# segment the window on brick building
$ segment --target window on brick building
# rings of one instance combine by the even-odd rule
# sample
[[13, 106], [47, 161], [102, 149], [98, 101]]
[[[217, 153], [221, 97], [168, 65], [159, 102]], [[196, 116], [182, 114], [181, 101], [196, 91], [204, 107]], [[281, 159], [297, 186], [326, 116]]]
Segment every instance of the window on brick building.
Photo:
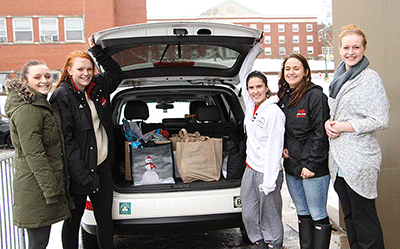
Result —
[[293, 43], [299, 43], [299, 37], [300, 36], [297, 35], [293, 36]]
[[313, 25], [311, 24], [306, 24], [306, 31], [308, 32], [312, 32], [313, 30]]
[[4, 18], [0, 18], [0, 43], [5, 42], [7, 42], [7, 38], [6, 25], [6, 20]]
[[314, 48], [312, 46], [308, 46], [310, 47], [307, 47], [307, 54], [314, 54]]
[[225, 9], [226, 14], [233, 14], [231, 15], [236, 14], [236, 10], [235, 6], [227, 6]]
[[59, 40], [58, 31], [58, 19], [56, 18], [40, 18], [39, 21], [40, 37], [40, 41], [43, 42], [55, 42]]
[[286, 55], [286, 48], [284, 47], [280, 47], [279, 50], [279, 54], [282, 55]]
[[264, 39], [264, 43], [267, 44], [271, 44], [271, 36], [265, 36]]
[[300, 48], [298, 47], [293, 47], [293, 53], [300, 53]]
[[285, 43], [285, 36], [279, 36], [279, 42], [280, 44]]
[[299, 32], [299, 24], [292, 24], [292, 32]]
[[82, 18], [66, 18], [65, 21], [65, 40], [68, 41], [83, 41], [83, 22]]
[[313, 35], [307, 35], [307, 43], [313, 43]]
[[285, 25], [283, 24], [278, 24], [278, 32], [285, 32]]
[[265, 54], [266, 55], [271, 55], [272, 53], [271, 52], [271, 48], [270, 47], [266, 47], [264, 48]]
[[15, 18], [14, 20], [13, 18], [14, 36], [14, 41], [17, 42], [33, 42], [33, 36], [32, 19], [30, 18]]
[[264, 24], [264, 32], [270, 32], [271, 31], [270, 24]]
[[250, 24], [250, 28], [258, 29], [257, 28], [257, 24]]

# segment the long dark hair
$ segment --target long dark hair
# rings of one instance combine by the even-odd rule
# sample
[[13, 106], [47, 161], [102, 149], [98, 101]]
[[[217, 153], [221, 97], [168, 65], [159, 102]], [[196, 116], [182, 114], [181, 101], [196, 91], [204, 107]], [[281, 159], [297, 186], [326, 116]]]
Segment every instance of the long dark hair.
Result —
[[299, 101], [303, 98], [310, 86], [314, 85], [311, 81], [311, 71], [308, 63], [306, 58], [300, 54], [296, 53], [293, 53], [286, 57], [283, 62], [279, 81], [278, 82], [279, 91], [278, 92], [278, 98], [282, 98], [286, 92], [290, 87], [288, 83], [286, 81], [284, 76], [285, 70], [285, 65], [287, 61], [291, 58], [294, 58], [300, 61], [302, 64], [305, 72], [309, 72], [303, 78], [294, 91], [290, 93], [290, 99], [288, 105], [289, 106], [293, 106], [297, 105]]

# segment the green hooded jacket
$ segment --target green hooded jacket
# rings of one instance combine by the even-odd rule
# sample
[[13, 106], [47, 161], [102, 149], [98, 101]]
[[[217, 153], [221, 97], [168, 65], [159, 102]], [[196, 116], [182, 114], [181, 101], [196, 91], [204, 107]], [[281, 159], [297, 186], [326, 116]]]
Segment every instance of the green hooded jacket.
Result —
[[66, 219], [70, 217], [70, 211], [74, 206], [68, 190], [69, 182], [64, 150], [59, 114], [56, 106], [51, 106], [44, 95], [38, 92], [19, 80], [8, 80], [5, 86], [8, 93], [5, 105], [5, 111], [10, 120], [10, 128], [11, 138], [15, 147], [13, 190], [13, 214], [14, 224], [21, 228], [35, 228], [47, 226]]

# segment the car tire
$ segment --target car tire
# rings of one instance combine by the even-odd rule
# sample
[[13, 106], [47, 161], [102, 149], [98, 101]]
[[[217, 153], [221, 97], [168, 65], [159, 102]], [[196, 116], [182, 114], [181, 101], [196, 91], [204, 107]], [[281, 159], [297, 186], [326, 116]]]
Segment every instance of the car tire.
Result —
[[9, 148], [14, 149], [14, 147], [12, 143], [10, 134], [7, 135], [5, 141], [6, 139], [6, 143]]
[[242, 236], [243, 241], [247, 244], [252, 244], [252, 243], [249, 238], [246, 230], [244, 226], [242, 227], [240, 227], [240, 231]]
[[82, 248], [85, 249], [99, 249], [99, 247], [97, 241], [97, 235], [94, 235], [89, 233], [82, 227], [81, 226], [81, 230]]

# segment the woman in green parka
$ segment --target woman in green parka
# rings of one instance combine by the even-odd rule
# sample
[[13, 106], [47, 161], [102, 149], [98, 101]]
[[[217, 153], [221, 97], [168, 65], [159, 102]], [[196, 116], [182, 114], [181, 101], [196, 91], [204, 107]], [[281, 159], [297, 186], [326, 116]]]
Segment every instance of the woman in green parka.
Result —
[[15, 147], [15, 155], [14, 164], [15, 170], [13, 182], [13, 214], [14, 224], [20, 228], [26, 228], [28, 235], [29, 249], [45, 249], [48, 243], [51, 225], [70, 217], [70, 211], [73, 207], [73, 202], [68, 193], [69, 183], [63, 145], [63, 138], [61, 130], [58, 108], [47, 101], [47, 96], [52, 86], [52, 79], [49, 69], [42, 61], [30, 61], [23, 68], [20, 80], [16, 79], [8, 80], [5, 86], [8, 93], [5, 105], [5, 111], [10, 120], [10, 126], [11, 138]]

